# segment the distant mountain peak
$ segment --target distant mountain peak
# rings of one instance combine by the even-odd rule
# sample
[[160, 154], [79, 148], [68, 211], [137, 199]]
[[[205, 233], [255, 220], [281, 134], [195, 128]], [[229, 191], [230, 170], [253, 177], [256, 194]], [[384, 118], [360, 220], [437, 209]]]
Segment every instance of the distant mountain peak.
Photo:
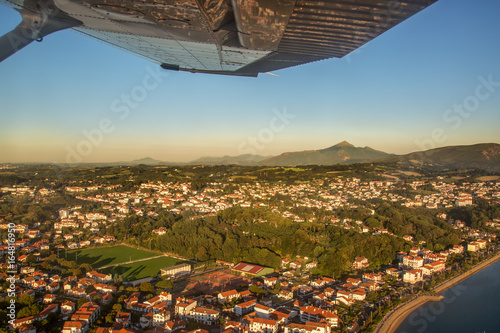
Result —
[[334, 147], [350, 147], [354, 148], [355, 146], [344, 140], [344, 141], [341, 142], [335, 145]]
[[160, 164], [164, 162], [157, 160], [156, 160], [150, 157], [146, 157], [144, 158], [138, 159], [131, 161], [131, 163], [136, 164]]
[[261, 165], [279, 166], [302, 165], [324, 165], [347, 164], [372, 162], [376, 160], [390, 156], [391, 154], [367, 148], [356, 147], [346, 141], [342, 141], [336, 145], [324, 149], [316, 150], [292, 152], [285, 153], [262, 161]]

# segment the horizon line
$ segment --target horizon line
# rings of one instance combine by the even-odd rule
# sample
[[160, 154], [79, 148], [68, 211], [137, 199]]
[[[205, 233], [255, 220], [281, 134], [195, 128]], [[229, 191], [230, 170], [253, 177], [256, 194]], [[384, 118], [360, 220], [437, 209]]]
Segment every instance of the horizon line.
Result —
[[[160, 160], [149, 156], [127, 160], [104, 161], [72, 162], [74, 163], [51, 161], [36, 161], [28, 162], [30, 161], [14, 162], [0, 162], [1, 165], [21, 165], [28, 164], [51, 165], [69, 165], [73, 166], [93, 164], [115, 164], [120, 165], [120, 163], [129, 163], [142, 160], [149, 159], [159, 163], [153, 165], [159, 165], [162, 163], [173, 165], [184, 165], [188, 164], [197, 165], [205, 165], [208, 163], [198, 162], [195, 161], [204, 158], [216, 158], [231, 157], [252, 156], [265, 157], [266, 159], [276, 157], [288, 153], [295, 153], [315, 151], [323, 150], [337, 146], [345, 143], [350, 144], [353, 148], [357, 148], [361, 149], [368, 148], [394, 156], [401, 156], [429, 151], [437, 149], [453, 147], [459, 147], [483, 145], [500, 145], [500, 143], [492, 142], [484, 142], [469, 144], [464, 144], [444, 146], [438, 146], [424, 150], [413, 151], [401, 154], [390, 153], [367, 146], [355, 146], [344, 140], [334, 145], [325, 148], [294, 151], [287, 151], [274, 155], [243, 154], [235, 155], [228, 155], [228, 154], [217, 156], [202, 156], [186, 161], [176, 161]], [[365, 162], [369, 164], [374, 162]], [[136, 165], [142, 164], [140, 162]]]

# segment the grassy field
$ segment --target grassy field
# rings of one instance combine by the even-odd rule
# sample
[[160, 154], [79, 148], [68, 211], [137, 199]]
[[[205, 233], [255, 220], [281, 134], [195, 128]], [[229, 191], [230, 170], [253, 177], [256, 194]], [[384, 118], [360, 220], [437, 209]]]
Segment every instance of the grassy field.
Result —
[[147, 277], [153, 277], [157, 275], [162, 268], [168, 267], [183, 263], [184, 261], [173, 258], [167, 257], [160, 257], [152, 259], [134, 263], [127, 264], [106, 268], [101, 270], [101, 272], [122, 275], [124, 279], [128, 281], [141, 279]]
[[476, 178], [479, 182], [480, 181], [485, 182], [498, 180], [500, 177], [498, 176], [484, 176]]
[[[82, 249], [67, 251], [67, 260], [73, 261], [77, 259], [78, 264], [88, 263], [95, 269], [104, 266], [122, 263], [134, 260], [157, 256], [158, 254], [152, 252], [135, 249], [127, 246], [119, 245], [117, 246]], [[60, 253], [60, 258], [66, 258], [64, 253]]]
[[258, 177], [257, 176], [243, 175], [233, 175], [232, 178], [235, 179], [258, 179]]
[[284, 168], [284, 171], [291, 171], [298, 172], [302, 172], [310, 170], [310, 169], [294, 168]]

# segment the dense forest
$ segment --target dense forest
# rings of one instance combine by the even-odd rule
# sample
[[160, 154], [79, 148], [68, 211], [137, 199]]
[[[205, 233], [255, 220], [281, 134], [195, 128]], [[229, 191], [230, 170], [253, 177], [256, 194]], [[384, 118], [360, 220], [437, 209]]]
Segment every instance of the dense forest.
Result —
[[[286, 220], [266, 209], [233, 207], [220, 212], [215, 216], [201, 218], [163, 213], [154, 219], [130, 216], [109, 227], [107, 232], [121, 240], [144, 247], [177, 254], [202, 261], [213, 259], [220, 259], [233, 262], [246, 261], [277, 268], [281, 265], [281, 256], [293, 259], [298, 256], [319, 260], [319, 264], [316, 273], [337, 277], [350, 271], [350, 267], [356, 255], [368, 257], [372, 268], [378, 268], [394, 261], [396, 251], [409, 250], [410, 245], [401, 238], [387, 235], [378, 235], [364, 234], [334, 225], [315, 223], [296, 223]], [[367, 224], [386, 228], [397, 235], [413, 234], [416, 239], [427, 239], [427, 247], [438, 251], [460, 242], [460, 233], [444, 222], [439, 220], [425, 210], [412, 210], [383, 203], [377, 209], [375, 214], [365, 218]], [[152, 235], [152, 230], [160, 227], [167, 227], [167, 233], [160, 236]]]

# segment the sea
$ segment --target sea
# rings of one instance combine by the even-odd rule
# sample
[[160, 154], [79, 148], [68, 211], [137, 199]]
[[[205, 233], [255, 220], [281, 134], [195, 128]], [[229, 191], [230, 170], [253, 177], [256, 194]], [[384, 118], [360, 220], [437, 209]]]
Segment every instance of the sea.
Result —
[[398, 328], [395, 333], [500, 333], [500, 260], [480, 271], [453, 287], [440, 294], [446, 297], [442, 301], [426, 303], [412, 312]]

